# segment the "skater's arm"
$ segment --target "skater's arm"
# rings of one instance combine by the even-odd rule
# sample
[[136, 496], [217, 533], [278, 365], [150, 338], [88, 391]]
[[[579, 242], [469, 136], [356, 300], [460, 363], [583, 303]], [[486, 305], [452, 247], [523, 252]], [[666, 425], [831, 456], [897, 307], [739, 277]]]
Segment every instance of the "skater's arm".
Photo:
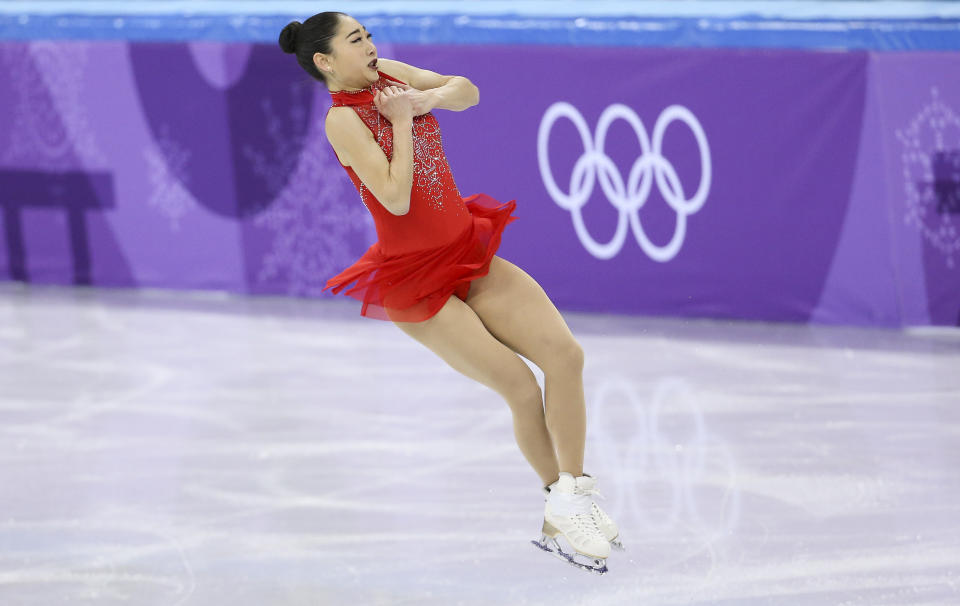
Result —
[[467, 77], [456, 75], [443, 75], [396, 60], [381, 58], [377, 60], [381, 71], [406, 83], [424, 94], [428, 99], [428, 109], [448, 109], [454, 111], [461, 111], [478, 104], [479, 100], [479, 89]]
[[439, 87], [423, 91], [426, 94], [430, 95], [432, 99], [430, 104], [433, 108], [446, 109], [454, 111], [462, 111], [479, 103], [479, 89], [467, 78], [460, 76], [453, 76], [447, 83]]
[[393, 122], [393, 148], [392, 159], [388, 160], [383, 150], [374, 138], [372, 132], [351, 107], [332, 107], [328, 112], [325, 124], [327, 137], [341, 161], [352, 169], [379, 202], [393, 215], [404, 215], [409, 211], [412, 186], [413, 159], [412, 150], [412, 118], [403, 118]]

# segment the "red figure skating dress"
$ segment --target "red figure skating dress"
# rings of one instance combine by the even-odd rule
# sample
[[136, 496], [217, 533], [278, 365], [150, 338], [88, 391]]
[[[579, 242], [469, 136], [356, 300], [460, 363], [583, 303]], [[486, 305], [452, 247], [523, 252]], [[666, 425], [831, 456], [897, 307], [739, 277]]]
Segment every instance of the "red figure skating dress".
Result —
[[[362, 302], [361, 315], [382, 320], [420, 322], [433, 316], [453, 294], [466, 301], [471, 281], [488, 274], [490, 261], [498, 248], [504, 227], [517, 218], [511, 214], [517, 205], [514, 199], [504, 204], [481, 192], [462, 199], [442, 147], [440, 128], [434, 114], [428, 113], [412, 118], [413, 174], [409, 212], [399, 216], [391, 213], [378, 201], [350, 167], [343, 165], [374, 221], [378, 239], [355, 263], [327, 281], [324, 291], [331, 287], [334, 294], [356, 282], [345, 294]], [[374, 92], [401, 81], [379, 71], [380, 79], [369, 87], [356, 91], [332, 91], [332, 107], [350, 105], [370, 129], [388, 159], [392, 161], [393, 143], [392, 123], [377, 110], [373, 102]]]

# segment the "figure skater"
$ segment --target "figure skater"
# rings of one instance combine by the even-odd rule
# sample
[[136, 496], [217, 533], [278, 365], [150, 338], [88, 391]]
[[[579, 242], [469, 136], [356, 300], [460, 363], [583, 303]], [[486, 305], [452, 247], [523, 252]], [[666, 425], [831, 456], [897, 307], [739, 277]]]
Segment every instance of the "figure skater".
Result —
[[[439, 126], [431, 109], [464, 110], [479, 103], [479, 89], [464, 76], [443, 76], [399, 61], [379, 57], [370, 32], [354, 18], [342, 12], [324, 12], [284, 26], [278, 41], [285, 53], [293, 53], [306, 72], [326, 85], [333, 102], [325, 117], [326, 137], [375, 222], [378, 239], [358, 260], [325, 284], [334, 294], [356, 282], [345, 294], [362, 302], [361, 315], [390, 322], [434, 352], [456, 370], [502, 395], [511, 409], [515, 437], [521, 451], [544, 483], [545, 513], [539, 547], [581, 568], [604, 573], [611, 544], [621, 548], [617, 527], [595, 502], [596, 478], [583, 473], [586, 417], [582, 373], [584, 360], [581, 347], [540, 285], [519, 267], [495, 254], [505, 226], [514, 220], [515, 199], [502, 204], [482, 192], [462, 198], [444, 154]], [[545, 373], [544, 391], [520, 355], [535, 363]], [[565, 553], [556, 537], [561, 534], [574, 549]]]

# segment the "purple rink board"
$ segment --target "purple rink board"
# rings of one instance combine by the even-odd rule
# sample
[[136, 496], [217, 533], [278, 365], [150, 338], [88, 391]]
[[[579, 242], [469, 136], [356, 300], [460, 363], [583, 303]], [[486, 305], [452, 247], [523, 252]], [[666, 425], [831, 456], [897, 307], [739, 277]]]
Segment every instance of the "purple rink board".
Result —
[[[378, 45], [379, 54], [446, 74], [466, 75], [480, 88], [480, 104], [462, 112], [436, 110], [450, 164], [463, 196], [482, 191], [502, 201], [516, 199], [518, 220], [507, 226], [499, 253], [534, 276], [561, 310], [891, 326], [960, 323], [960, 53], [511, 46]], [[323, 119], [330, 95], [275, 45], [213, 42], [164, 43], [33, 41], [0, 43], [0, 220], [0, 279], [47, 283], [191, 289], [343, 298], [320, 290], [328, 278], [354, 261], [376, 239], [371, 219], [323, 135]]]

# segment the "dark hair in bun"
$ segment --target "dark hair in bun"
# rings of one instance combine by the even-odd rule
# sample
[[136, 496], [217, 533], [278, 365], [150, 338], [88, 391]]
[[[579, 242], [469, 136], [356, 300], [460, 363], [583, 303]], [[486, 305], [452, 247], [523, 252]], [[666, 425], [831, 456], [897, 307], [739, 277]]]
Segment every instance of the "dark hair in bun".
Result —
[[325, 54], [330, 54], [332, 50], [331, 41], [336, 34], [339, 23], [340, 15], [347, 15], [341, 12], [329, 11], [316, 14], [302, 22], [294, 21], [285, 26], [280, 33], [278, 41], [280, 47], [285, 53], [296, 54], [297, 61], [310, 76], [327, 84], [324, 75], [314, 64], [313, 55], [318, 52]]

